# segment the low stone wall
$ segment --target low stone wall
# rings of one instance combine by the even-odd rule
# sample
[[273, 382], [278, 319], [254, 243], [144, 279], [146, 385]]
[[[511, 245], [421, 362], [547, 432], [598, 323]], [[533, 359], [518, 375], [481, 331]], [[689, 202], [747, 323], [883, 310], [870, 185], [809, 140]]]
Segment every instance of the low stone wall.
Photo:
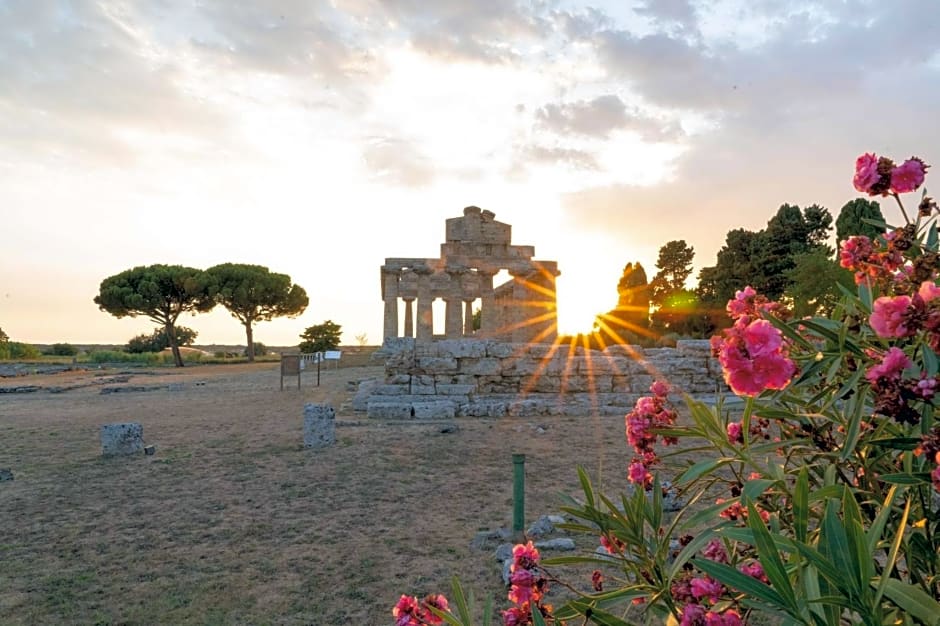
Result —
[[385, 380], [372, 385], [365, 405], [369, 417], [391, 419], [449, 418], [458, 416], [613, 415], [627, 413], [639, 396], [646, 394], [654, 379], [666, 379], [677, 392], [695, 395], [710, 395], [726, 391], [719, 364], [712, 356], [708, 340], [680, 340], [675, 348], [646, 349], [636, 346], [613, 346], [604, 351], [598, 351], [541, 344], [518, 344], [471, 339], [418, 342], [409, 338], [388, 339], [380, 352], [385, 359]]

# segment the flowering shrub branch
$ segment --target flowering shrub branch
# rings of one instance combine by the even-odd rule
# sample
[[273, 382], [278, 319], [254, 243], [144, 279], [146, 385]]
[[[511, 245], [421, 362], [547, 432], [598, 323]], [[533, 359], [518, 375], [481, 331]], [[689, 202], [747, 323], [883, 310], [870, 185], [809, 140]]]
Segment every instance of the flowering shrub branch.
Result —
[[[830, 317], [790, 319], [784, 307], [745, 287], [727, 304], [733, 325], [711, 341], [729, 387], [745, 401], [707, 404], [686, 397], [689, 420], [680, 424], [665, 383], [657, 382], [625, 418], [626, 439], [635, 454], [625, 473], [634, 490], [616, 502], [595, 491], [586, 472], [579, 469], [584, 501], [569, 499], [564, 510], [574, 521], [567, 530], [597, 537], [604, 554], [542, 561], [531, 544], [516, 547], [508, 600], [514, 605], [502, 613], [504, 625], [665, 623], [682, 626], [735, 626], [748, 623], [755, 614], [773, 615], [784, 623], [817, 626], [908, 624], [940, 626], [940, 426], [934, 417], [940, 373], [940, 238], [936, 224], [938, 205], [923, 192], [912, 221], [899, 196], [922, 187], [929, 165], [915, 156], [897, 165], [893, 160], [867, 153], [857, 159], [854, 186], [865, 194], [895, 197], [906, 222], [874, 240], [864, 236], [849, 237], [839, 252], [839, 264], [855, 273], [857, 293], [848, 293]], [[555, 610], [542, 603], [547, 586], [546, 564], [581, 562], [593, 568], [590, 589]], [[661, 476], [676, 454], [664, 451], [680, 440], [706, 458], [682, 465], [672, 482], [689, 504], [676, 514], [664, 513]], [[448, 603], [403, 598], [395, 612], [400, 624], [436, 623], [401, 621], [401, 616], [444, 615]], [[446, 614], [447, 624], [468, 626], [471, 621]]]

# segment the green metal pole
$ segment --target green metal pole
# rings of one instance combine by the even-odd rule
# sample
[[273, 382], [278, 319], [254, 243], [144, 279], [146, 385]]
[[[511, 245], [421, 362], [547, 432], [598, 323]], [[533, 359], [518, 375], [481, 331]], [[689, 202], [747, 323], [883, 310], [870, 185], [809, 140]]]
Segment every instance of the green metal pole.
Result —
[[525, 454], [512, 454], [514, 472], [513, 489], [513, 531], [518, 533], [524, 531], [524, 507], [525, 475]]

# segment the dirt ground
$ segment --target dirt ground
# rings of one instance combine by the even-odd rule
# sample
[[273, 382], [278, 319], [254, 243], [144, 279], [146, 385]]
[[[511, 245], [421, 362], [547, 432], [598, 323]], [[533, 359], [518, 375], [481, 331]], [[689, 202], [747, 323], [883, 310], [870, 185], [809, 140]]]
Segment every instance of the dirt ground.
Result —
[[[0, 379], [0, 387], [42, 387], [33, 393], [0, 394], [0, 468], [11, 468], [16, 480], [0, 483], [0, 624], [392, 624], [391, 609], [400, 594], [449, 593], [449, 581], [455, 573], [479, 596], [493, 595], [498, 609], [507, 604], [492, 550], [472, 550], [469, 544], [477, 532], [512, 525], [512, 453], [526, 453], [526, 519], [559, 511], [559, 493], [579, 494], [575, 467], [582, 464], [610, 494], [622, 490], [628, 457], [621, 417], [457, 419], [458, 432], [442, 433], [442, 422], [384, 423], [350, 411], [350, 382], [382, 374], [379, 366], [323, 369], [319, 388], [308, 371], [299, 391], [293, 378], [280, 392], [278, 363], [74, 372]], [[103, 459], [97, 432], [101, 423], [140, 421], [146, 443], [158, 447], [155, 456]], [[302, 448], [303, 403], [328, 402], [337, 409], [337, 445], [317, 452]], [[147, 387], [146, 391], [100, 393], [103, 387]], [[50, 386], [69, 390], [51, 394]]]

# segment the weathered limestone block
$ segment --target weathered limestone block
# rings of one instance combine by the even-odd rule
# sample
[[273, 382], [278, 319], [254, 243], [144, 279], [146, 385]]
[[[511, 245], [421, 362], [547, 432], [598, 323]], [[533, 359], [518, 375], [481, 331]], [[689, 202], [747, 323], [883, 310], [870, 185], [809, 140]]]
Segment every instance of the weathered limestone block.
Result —
[[488, 342], [486, 346], [486, 356], [497, 358], [507, 358], [511, 357], [515, 354], [516, 350], [515, 344], [500, 342]]
[[711, 344], [709, 340], [704, 339], [702, 340], [678, 340], [676, 343], [676, 352], [681, 355], [688, 356], [700, 356], [705, 357], [711, 355]]
[[437, 383], [436, 388], [438, 395], [451, 396], [457, 395], [460, 396], [468, 396], [476, 391], [476, 385], [470, 384], [445, 384]]
[[630, 391], [634, 393], [641, 393], [639, 394], [647, 393], [654, 380], [654, 376], [647, 374], [640, 374], [629, 377]]
[[478, 389], [479, 393], [486, 394], [515, 394], [521, 391], [521, 387], [522, 377], [516, 376], [483, 376], [479, 378]]
[[397, 374], [386, 376], [385, 380], [385, 384], [392, 385], [406, 385], [410, 384], [411, 380], [411, 374], [406, 374], [401, 373]]
[[449, 400], [436, 400], [432, 401], [413, 402], [413, 416], [417, 419], [427, 419], [454, 418], [456, 415], [457, 403]]
[[461, 404], [458, 408], [458, 415], [470, 417], [504, 417], [507, 413], [507, 403], [505, 400], [493, 399], [483, 399]]
[[399, 396], [409, 394], [409, 384], [376, 384], [373, 389], [373, 395], [384, 396]]
[[557, 375], [553, 374], [551, 375], [537, 375], [527, 376], [523, 378], [521, 384], [522, 388], [539, 393], [560, 393], [562, 389], [562, 378]]
[[439, 356], [444, 357], [465, 358], [469, 357], [476, 358], [481, 358], [487, 356], [487, 347], [486, 342], [476, 339], [456, 339], [454, 340], [443, 340], [438, 342]]
[[431, 375], [451, 373], [457, 373], [458, 369], [458, 359], [451, 357], [437, 357], [429, 356], [427, 357], [416, 357], [415, 362], [415, 370], [419, 373], [431, 374]]
[[463, 358], [459, 359], [459, 373], [477, 376], [487, 376], [500, 375], [502, 371], [500, 360], [496, 358], [487, 357], [481, 358]]
[[103, 456], [112, 456], [136, 454], [142, 452], [144, 447], [143, 440], [143, 429], [140, 423], [114, 423], [102, 425], [100, 429], [100, 438]]
[[366, 411], [368, 407], [368, 400], [373, 394], [375, 389], [378, 385], [378, 381], [373, 378], [363, 380], [358, 383], [358, 388], [352, 400], [352, 407], [354, 411]]
[[411, 383], [411, 395], [435, 395], [436, 391], [434, 377], [427, 375], [421, 375], [419, 376], [413, 376]]
[[542, 401], [538, 400], [527, 399], [525, 400], [517, 400], [509, 402], [507, 406], [507, 414], [514, 417], [520, 417], [544, 415], [545, 406]]
[[436, 357], [440, 356], [439, 346], [439, 342], [417, 342], [415, 348], [415, 357]]
[[304, 448], [320, 448], [327, 447], [335, 443], [335, 412], [332, 406], [328, 404], [305, 403], [304, 408]]
[[367, 413], [367, 417], [378, 419], [411, 419], [413, 416], [411, 401], [381, 400], [373, 399], [368, 402]]

